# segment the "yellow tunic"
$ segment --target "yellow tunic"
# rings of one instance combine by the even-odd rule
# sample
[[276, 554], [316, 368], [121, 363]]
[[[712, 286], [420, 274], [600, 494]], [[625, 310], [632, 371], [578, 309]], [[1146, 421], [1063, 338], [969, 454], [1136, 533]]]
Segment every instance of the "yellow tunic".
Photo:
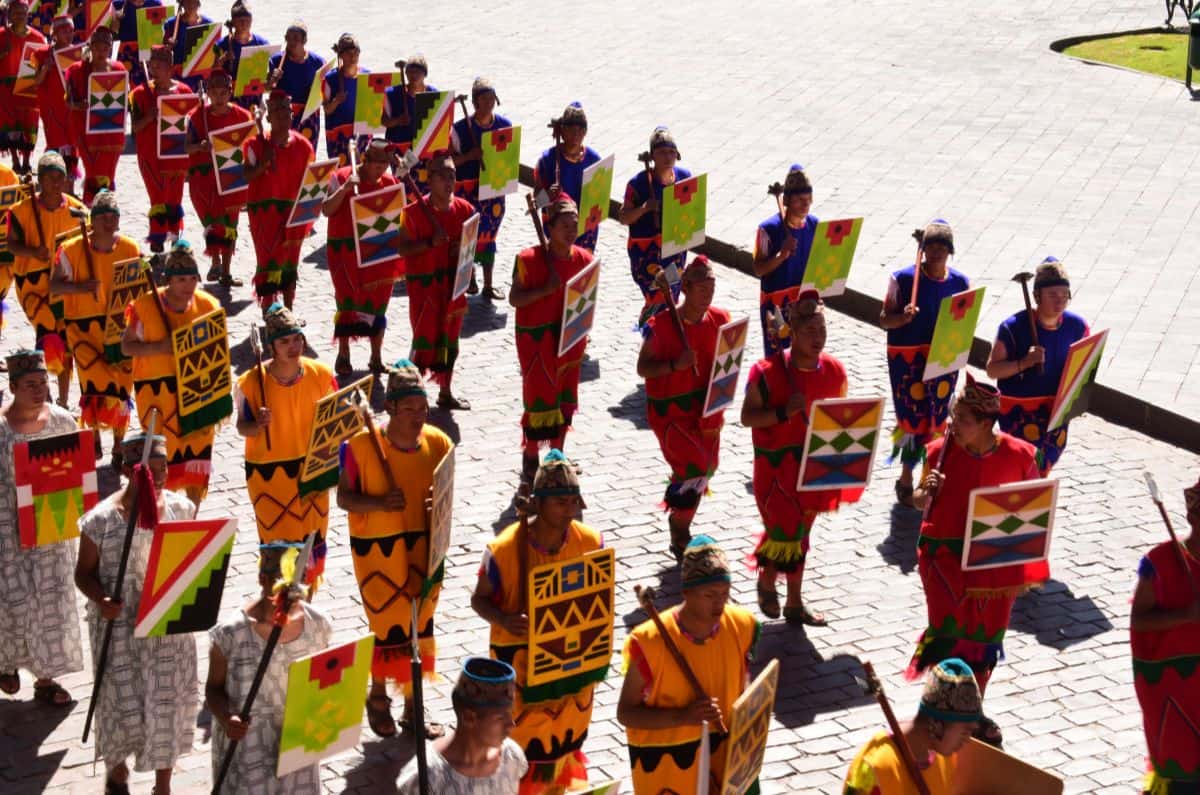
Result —
[[[844, 795], [917, 795], [918, 789], [912, 781], [889, 734], [881, 731], [862, 748], [849, 767], [845, 781]], [[922, 772], [931, 795], [949, 795], [955, 768], [955, 758], [932, 754], [932, 764]]]
[[[299, 472], [307, 450], [318, 400], [337, 390], [333, 372], [329, 367], [313, 359], [300, 357], [301, 375], [296, 381], [286, 385], [273, 378], [264, 366], [262, 373], [266, 386], [266, 405], [273, 415], [269, 426], [271, 447], [267, 447], [267, 435], [262, 432], [245, 438], [245, 469], [248, 492], [254, 509], [260, 542], [282, 541], [299, 542], [315, 531], [323, 543], [328, 523], [329, 497], [325, 490], [300, 498], [298, 486]], [[239, 376], [237, 383], [237, 413], [243, 419], [251, 419], [264, 404], [257, 367]]]
[[[522, 692], [527, 680], [527, 640], [513, 635], [493, 623], [490, 634], [491, 656], [511, 664], [516, 672], [516, 695], [513, 707], [514, 725], [511, 738], [524, 748], [530, 765], [529, 777], [558, 782], [563, 765], [571, 765], [578, 759], [590, 725], [595, 684], [587, 684], [575, 693], [557, 699], [530, 704], [523, 701]], [[546, 554], [527, 543], [520, 523], [512, 523], [487, 545], [480, 575], [488, 577], [493, 589], [492, 602], [506, 614], [524, 610], [521, 595], [528, 586], [521, 578], [521, 556], [523, 543], [527, 554], [525, 574], [542, 564], [575, 558], [603, 547], [600, 533], [578, 521], [571, 521], [563, 545], [556, 554]], [[553, 772], [545, 769], [554, 765]]]
[[[134, 357], [133, 378], [139, 420], [144, 428], [152, 408], [159, 409], [157, 431], [166, 436], [168, 461], [167, 489], [182, 490], [193, 500], [200, 500], [206, 495], [211, 471], [212, 445], [216, 430], [215, 424], [181, 437], [178, 412], [176, 366], [173, 354]], [[144, 294], [131, 303], [127, 311], [127, 328], [132, 327], [135, 338], [144, 342], [157, 342], [170, 338], [161, 314], [155, 306], [157, 300], [165, 309], [164, 288], [158, 288], [155, 292]], [[189, 306], [182, 313], [167, 309], [172, 331], [219, 307], [218, 299], [198, 288]]]
[[[424, 501], [430, 496], [434, 470], [454, 444], [440, 429], [427, 424], [423, 427], [415, 450], [400, 450], [389, 442], [382, 428], [375, 431], [395, 483], [406, 495], [405, 511], [348, 512], [348, 522], [353, 563], [370, 628], [376, 637], [372, 669], [374, 679], [393, 679], [406, 695], [411, 694], [411, 631], [413, 603], [419, 599], [418, 640], [424, 677], [432, 680], [436, 670], [436, 642], [434, 632], [434, 619], [444, 571], [428, 572], [429, 538]], [[357, 492], [378, 497], [388, 492], [388, 482], [367, 430], [363, 430], [342, 445], [342, 468]]]
[[[65, 343], [65, 328], [62, 317], [62, 304], [51, 301], [49, 291], [51, 265], [59, 239], [78, 232], [79, 222], [71, 213], [72, 208], [81, 210], [85, 207], [80, 201], [64, 194], [59, 207], [51, 211], [39, 205], [35, 216], [33, 203], [37, 197], [26, 198], [9, 210], [9, 239], [34, 247], [45, 245], [50, 254], [50, 260], [44, 261], [29, 257], [13, 257], [12, 270], [20, 303], [36, 333], [38, 348], [45, 352], [47, 369], [56, 375], [68, 367]], [[38, 218], [45, 238], [39, 237]]]
[[106, 360], [104, 353], [104, 339], [110, 293], [115, 271], [115, 263], [140, 257], [138, 243], [129, 237], [118, 235], [113, 249], [106, 252], [91, 248], [89, 261], [82, 236], [73, 238], [58, 250], [57, 267], [67, 282], [77, 283], [95, 279], [101, 284], [98, 293], [75, 293], [63, 295], [62, 301], [68, 346], [76, 363], [81, 395], [81, 420], [86, 427], [111, 428], [123, 432], [129, 420], [132, 385], [132, 360], [125, 359], [115, 365]]
[[[0, 299], [4, 298], [12, 278], [11, 266], [13, 258], [6, 246], [0, 246]], [[0, 163], [0, 189], [18, 185], [20, 180], [12, 169]], [[7, 236], [7, 220], [0, 220], [0, 225], [3, 236]], [[4, 308], [0, 305], [0, 331], [4, 326]]]
[[[699, 644], [683, 633], [676, 620], [676, 610], [665, 611], [660, 615], [665, 629], [709, 696], [718, 699], [722, 713], [727, 720], [748, 679], [748, 663], [758, 639], [760, 628], [758, 621], [745, 609], [730, 604], [725, 608], [717, 632]], [[639, 795], [654, 795], [694, 791], [701, 730], [699, 724], [665, 729], [627, 729], [634, 790]], [[647, 684], [642, 698], [646, 706], [669, 709], [685, 707], [697, 700], [692, 687], [674, 660], [653, 621], [646, 621], [630, 632], [624, 651], [625, 668], [636, 666]], [[718, 790], [724, 774], [727, 749], [724, 735], [710, 731], [710, 792]]]

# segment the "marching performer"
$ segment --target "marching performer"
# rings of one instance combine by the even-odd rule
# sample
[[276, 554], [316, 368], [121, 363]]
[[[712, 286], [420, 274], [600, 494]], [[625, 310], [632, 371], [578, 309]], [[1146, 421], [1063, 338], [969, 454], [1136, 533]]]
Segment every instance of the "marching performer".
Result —
[[[130, 73], [130, 87], [140, 85], [148, 79], [140, 59], [140, 52], [138, 44], [136, 11], [141, 8], [160, 7], [166, 4], [161, 0], [120, 0], [114, 2], [117, 24], [118, 57], [124, 69]], [[108, 28], [108, 26], [97, 26], [97, 30], [101, 28]]]
[[[617, 707], [617, 720], [625, 727], [635, 793], [650, 795], [696, 791], [702, 722], [708, 721], [710, 736], [710, 791], [718, 791], [723, 780], [728, 750], [727, 738], [717, 727], [727, 724], [734, 703], [749, 683], [749, 667], [762, 628], [750, 612], [729, 602], [731, 571], [725, 556], [712, 537], [701, 535], [690, 540], [683, 554], [681, 573], [682, 602], [676, 609], [662, 614], [660, 626], [650, 619], [631, 630], [623, 650], [624, 679]], [[708, 699], [698, 698], [689, 680], [689, 674], [698, 681]], [[677, 649], [690, 671], [683, 671], [670, 649]]]
[[185, 435], [181, 435], [177, 394], [176, 362], [171, 337], [171, 332], [220, 307], [217, 299], [198, 287], [200, 279], [199, 270], [189, 243], [180, 239], [166, 258], [163, 273], [165, 285], [141, 296], [130, 304], [126, 311], [126, 325], [121, 344], [122, 354], [133, 358], [133, 379], [138, 415], [144, 427], [152, 408], [158, 410], [167, 452], [166, 489], [183, 490], [197, 507], [207, 493], [211, 471], [212, 447], [216, 426], [212, 425]]
[[[480, 170], [483, 156], [481, 146], [483, 135], [490, 131], [511, 127], [512, 123], [508, 118], [494, 112], [499, 101], [491, 81], [483, 77], [476, 77], [472, 86], [471, 95], [474, 112], [471, 116], [455, 122], [452, 129], [452, 144], [457, 172], [456, 194], [470, 201], [480, 216], [475, 261], [481, 266], [483, 275], [483, 297], [488, 300], [502, 300], [504, 294], [494, 286], [493, 279], [497, 235], [505, 213], [505, 197], [479, 199]], [[479, 289], [473, 272], [468, 294], [477, 294]]]
[[367, 194], [395, 185], [397, 181], [389, 171], [392, 158], [388, 143], [383, 138], [373, 138], [363, 153], [356, 170], [347, 165], [336, 170], [328, 194], [321, 211], [328, 219], [327, 259], [335, 298], [334, 334], [339, 346], [334, 370], [340, 377], [354, 372], [350, 356], [350, 341], [367, 337], [371, 351], [368, 367], [372, 373], [383, 373], [382, 348], [387, 322], [387, 309], [400, 268], [399, 257], [365, 267], [360, 267], [355, 238], [355, 229], [351, 206], [353, 196]]
[[813, 401], [847, 396], [847, 372], [839, 360], [824, 352], [827, 333], [823, 302], [815, 289], [800, 293], [787, 307], [791, 344], [755, 364], [750, 369], [741, 415], [741, 424], [752, 429], [754, 452], [754, 494], [764, 526], [754, 553], [758, 572], [758, 603], [767, 618], [778, 618], [781, 612], [775, 587], [776, 575], [783, 574], [787, 583], [787, 595], [782, 614], [788, 623], [823, 627], [827, 622], [822, 614], [810, 611], [803, 603], [801, 588], [812, 527], [818, 514], [835, 510], [844, 502], [854, 502], [862, 495], [862, 489], [836, 489], [796, 492]]
[[[369, 625], [376, 638], [367, 708], [368, 724], [379, 737], [394, 736], [396, 728], [386, 689], [388, 679], [397, 683], [406, 700], [400, 723], [406, 731], [413, 732], [411, 618], [416, 608], [419, 646], [423, 675], [432, 682], [436, 675], [436, 646], [434, 621], [444, 570], [428, 571], [429, 543], [428, 507], [435, 470], [454, 445], [447, 435], [428, 422], [428, 400], [420, 371], [410, 360], [399, 360], [390, 367], [383, 405], [390, 421], [382, 430], [368, 426], [342, 445], [338, 506], [348, 513], [351, 552]], [[444, 730], [439, 724], [427, 722], [420, 730], [428, 740], [441, 736]], [[376, 599], [382, 588], [388, 597]]]
[[305, 457], [314, 422], [317, 400], [338, 390], [332, 371], [325, 365], [303, 355], [307, 344], [302, 322], [291, 311], [278, 304], [269, 308], [265, 316], [265, 341], [269, 360], [260, 367], [254, 367], [238, 377], [235, 395], [237, 430], [245, 439], [245, 466], [248, 494], [255, 513], [260, 544], [268, 544], [279, 541], [301, 543], [313, 532], [318, 534], [307, 569], [316, 577], [323, 573], [329, 506], [328, 490], [301, 497], [299, 493], [299, 472]]
[[184, 83], [172, 78], [172, 52], [166, 45], [157, 45], [152, 48], [148, 63], [149, 80], [133, 89], [129, 98], [131, 121], [131, 131], [134, 137], [138, 165], [149, 199], [149, 230], [146, 240], [153, 254], [162, 254], [167, 242], [178, 238], [182, 230], [184, 213], [182, 204], [187, 172], [183, 160], [176, 158], [159, 158], [158, 153], [158, 97], [193, 94], [192, 89]]
[[[89, 204], [101, 188], [115, 190], [116, 168], [125, 143], [125, 131], [86, 133], [86, 120], [88, 113], [89, 79], [92, 74], [126, 70], [125, 64], [112, 59], [114, 37], [111, 28], [99, 24], [91, 34], [88, 45], [84, 50], [84, 59], [71, 65], [64, 73], [67, 95], [66, 100], [71, 113], [71, 134], [84, 170], [83, 201]], [[136, 63], [136, 40], [134, 46], [134, 59]], [[159, 0], [145, 0], [157, 4]], [[137, 72], [142, 73], [139, 63]]]
[[76, 555], [76, 542], [72, 540], [25, 549], [20, 546], [17, 520], [18, 502], [15, 480], [13, 448], [17, 444], [41, 437], [73, 432], [78, 426], [70, 413], [50, 402], [47, 370], [42, 352], [33, 350], [19, 350], [5, 358], [12, 401], [0, 411], [0, 601], [5, 607], [0, 613], [0, 692], [13, 696], [20, 691], [19, 668], [24, 668], [34, 674], [34, 700], [48, 706], [70, 705], [74, 700], [55, 678], [83, 670], [82, 644], [75, 595], [70, 587]]
[[[926, 382], [921, 381], [941, 302], [946, 297], [970, 289], [967, 276], [947, 265], [954, 252], [953, 233], [948, 223], [939, 218], [914, 233], [925, 261], [895, 271], [890, 280], [880, 317], [880, 324], [887, 332], [887, 351], [889, 374], [898, 426], [894, 436], [903, 470], [895, 485], [896, 499], [901, 504], [913, 508], [913, 470], [923, 459], [926, 444], [944, 428], [957, 380], [957, 371]], [[920, 270], [916, 305], [910, 302], [918, 266]]]
[[[0, 28], [0, 146], [10, 151], [14, 170], [22, 174], [30, 173], [30, 156], [36, 144], [40, 114], [36, 97], [14, 94], [14, 86], [26, 43], [46, 46], [46, 37], [39, 31], [29, 26], [29, 0], [9, 0], [7, 25]], [[46, 56], [49, 61], [53, 56]]]
[[[1000, 410], [999, 392], [994, 386], [975, 381], [968, 372], [965, 387], [950, 409], [951, 431], [927, 445], [926, 470], [914, 495], [915, 506], [923, 511], [932, 499], [933, 503], [921, 525], [918, 546], [918, 566], [925, 595], [928, 623], [908, 668], [911, 679], [941, 661], [954, 656], [967, 661], [974, 673], [982, 695], [985, 691], [993, 669], [1003, 655], [1003, 643], [1015, 597], [1049, 577], [1048, 563], [1022, 564], [964, 572], [961, 561], [971, 490], [1038, 478], [1038, 472], [1032, 445], [993, 429]], [[977, 738], [999, 747], [1003, 739], [999, 728], [992, 719], [981, 717]], [[944, 458], [940, 458], [942, 446], [949, 444]], [[939, 468], [932, 468], [932, 462], [941, 460]]]
[[75, 31], [71, 16], [54, 17], [50, 50], [39, 66], [34, 78], [38, 86], [38, 102], [44, 134], [46, 149], [58, 151], [62, 155], [67, 166], [68, 174], [66, 192], [75, 195], [74, 181], [79, 177], [78, 162], [71, 127], [70, 112], [67, 106], [66, 91], [62, 72], [56, 67], [54, 51], [73, 46]]
[[96, 749], [106, 768], [106, 791], [127, 792], [127, 757], [134, 756], [136, 772], [155, 771], [155, 792], [169, 792], [173, 766], [180, 757], [190, 752], [198, 707], [196, 641], [190, 633], [134, 638], [135, 619], [142, 594], [154, 532], [146, 528], [135, 529], [121, 594], [109, 598], [117, 578], [129, 513], [139, 510], [129, 483], [146, 444], [152, 445], [149, 466], [160, 521], [193, 519], [194, 505], [180, 495], [163, 489], [167, 473], [167, 455], [165, 438], [139, 432], [124, 438], [122, 471], [127, 483], [92, 509], [80, 521], [80, 549], [73, 581], [87, 600], [87, 619], [94, 666], [98, 659], [106, 622], [113, 624], [106, 670], [96, 709]]
[[690, 538], [690, 528], [701, 499], [718, 464], [723, 411], [706, 418], [701, 416], [720, 327], [731, 319], [728, 311], [712, 306], [716, 277], [707, 257], [697, 256], [684, 271], [680, 281], [683, 300], [677, 310], [654, 315], [647, 322], [636, 371], [646, 382], [647, 419], [671, 472], [670, 481], [665, 493], [664, 504], [669, 514], [670, 551], [679, 561]]
[[1029, 312], [1020, 311], [1006, 319], [999, 327], [987, 366], [988, 376], [997, 380], [1001, 395], [1000, 429], [1033, 444], [1037, 450], [1040, 473], [1046, 476], [1062, 454], [1067, 441], [1067, 424], [1049, 432], [1047, 427], [1070, 346], [1091, 333], [1088, 324], [1080, 315], [1067, 310], [1071, 297], [1070, 283], [1064, 266], [1055, 257], [1048, 257], [1038, 267], [1033, 277], [1037, 338], [1033, 339]]
[[325, 75], [322, 86], [322, 107], [325, 118], [325, 137], [327, 158], [338, 158], [341, 165], [348, 165], [348, 150], [352, 140], [361, 152], [367, 141], [366, 136], [355, 136], [354, 129], [358, 74], [368, 71], [359, 67], [360, 49], [356, 38], [351, 33], [343, 33], [333, 46], [337, 60], [337, 68]]
[[451, 302], [450, 295], [454, 281], [463, 223], [475, 212], [469, 201], [453, 195], [456, 173], [452, 158], [446, 155], [432, 158], [428, 163], [429, 191], [423, 202], [413, 201], [405, 208], [399, 252], [403, 256], [413, 338], [410, 358], [439, 385], [437, 407], [448, 410], [470, 410], [470, 402], [451, 394], [451, 383], [459, 349], [459, 338], [466, 311], [466, 295]]
[[1142, 790], [1153, 795], [1194, 792], [1200, 787], [1200, 736], [1188, 728], [1200, 725], [1200, 689], [1197, 685], [1196, 661], [1200, 661], [1200, 481], [1183, 491], [1190, 534], [1179, 544], [1167, 540], [1150, 549], [1140, 561], [1130, 616], [1131, 642], [1135, 691], [1142, 710], [1148, 753], [1148, 771]]
[[[578, 205], [581, 201], [583, 170], [602, 159], [598, 152], [584, 143], [588, 128], [587, 117], [581, 104], [576, 101], [566, 107], [560, 117], [551, 120], [550, 126], [553, 131], [555, 146], [544, 151], [536, 164], [534, 174], [534, 188], [539, 194], [539, 205], [541, 194], [550, 195], [552, 186], [557, 186], [568, 194]], [[575, 243], [593, 253], [598, 239], [598, 227], [578, 237]]]
[[901, 724], [902, 738], [882, 732], [873, 737], [859, 752], [847, 771], [843, 795], [914, 795], [920, 792], [906, 766], [897, 742], [907, 745], [930, 795], [947, 795], [954, 791], [955, 755], [970, 738], [982, 717], [982, 698], [971, 667], [958, 658], [948, 658], [930, 668], [926, 675], [924, 689], [915, 719]]
[[[619, 217], [620, 222], [630, 228], [627, 248], [632, 278], [642, 292], [645, 302], [639, 317], [639, 327], [651, 316], [666, 308], [666, 297], [656, 284], [656, 275], [665, 267], [683, 268], [687, 252], [681, 252], [664, 260], [661, 256], [662, 234], [661, 208], [663, 193], [667, 187], [692, 176], [689, 170], [676, 165], [680, 156], [675, 140], [667, 127], [660, 126], [655, 129], [650, 137], [649, 150], [651, 161], [646, 168], [628, 181]], [[678, 285], [672, 285], [671, 301], [678, 298]]]
[[248, 183], [247, 206], [251, 236], [254, 242], [257, 266], [254, 278], [255, 291], [259, 305], [265, 309], [279, 300], [292, 309], [297, 283], [301, 244], [311, 229], [310, 225], [286, 226], [308, 166], [314, 159], [313, 147], [304, 136], [292, 129], [290, 101], [286, 92], [275, 88], [266, 101], [269, 132], [250, 139], [244, 145], [246, 164], [244, 175]]
[[[177, 0], [178, 14], [165, 21], [163, 29], [164, 38], [163, 42], [173, 57], [174, 68], [172, 73], [186, 84], [191, 92], [197, 91], [204, 79], [198, 75], [181, 77], [182, 68], [186, 61], [188, 54], [187, 30], [192, 27], [211, 24], [214, 20], [200, 12], [201, 0]], [[154, 75], [150, 74], [148, 79], [154, 79]]]
[[548, 245], [528, 248], [517, 254], [509, 300], [515, 311], [516, 349], [521, 370], [524, 411], [521, 421], [523, 435], [522, 484], [531, 484], [538, 467], [540, 445], [561, 450], [577, 407], [580, 370], [587, 343], [586, 339], [559, 356], [565, 284], [591, 263], [593, 258], [590, 252], [574, 244], [578, 222], [578, 210], [569, 196], [562, 192], [546, 209]]
[[270, 70], [267, 83], [268, 92], [278, 88], [284, 90], [290, 98], [292, 117], [292, 128], [302, 134], [315, 149], [320, 131], [320, 113], [315, 112], [306, 120], [302, 121], [301, 117], [312, 86], [325, 60], [320, 56], [307, 50], [307, 25], [301, 20], [295, 20], [286, 28], [284, 52], [272, 56], [269, 62]]
[[576, 519], [585, 508], [575, 467], [560, 451], [550, 450], [535, 475], [530, 502], [521, 501], [521, 517], [487, 544], [471, 604], [476, 613], [491, 625], [490, 636], [491, 655], [515, 668], [517, 690], [511, 713], [515, 722], [511, 737], [523, 748], [530, 767], [517, 791], [522, 795], [557, 795], [587, 782], [586, 760], [582, 751], [592, 716], [594, 682], [532, 702], [525, 700], [529, 665], [527, 653], [529, 626], [526, 598], [529, 572], [541, 564], [573, 559], [604, 547], [600, 533]]
[[210, 75], [207, 92], [209, 101], [190, 112], [187, 120], [188, 183], [189, 193], [194, 209], [204, 225], [205, 254], [211, 258], [212, 263], [206, 281], [218, 281], [224, 287], [240, 287], [244, 282], [233, 277], [230, 268], [237, 237], [237, 229], [241, 210], [246, 204], [248, 193], [245, 188], [221, 195], [213, 164], [211, 134], [252, 120], [251, 112], [231, 103], [233, 83], [231, 75], [216, 68]]
[[141, 258], [138, 244], [131, 238], [117, 233], [120, 227], [120, 211], [115, 194], [103, 190], [96, 198], [90, 211], [91, 229], [87, 235], [73, 238], [58, 249], [50, 293], [62, 297], [67, 341], [74, 358], [80, 389], [80, 425], [95, 429], [97, 449], [100, 450], [99, 430], [110, 429], [113, 435], [112, 458], [113, 469], [119, 471], [122, 463], [121, 442], [128, 424], [132, 405], [132, 364], [127, 358], [113, 363], [105, 355], [105, 330], [116, 263]]
[[79, 231], [75, 213], [83, 211], [83, 204], [63, 192], [67, 181], [67, 171], [64, 159], [57, 152], [43, 153], [37, 164], [38, 191], [11, 207], [8, 213], [8, 233], [7, 246], [13, 257], [12, 272], [21, 306], [35, 332], [36, 348], [44, 352], [48, 371], [58, 377], [58, 404], [66, 408], [73, 360], [65, 345], [65, 325], [61, 316], [62, 306], [50, 297], [50, 280], [59, 237]]
[[[13, 277], [12, 270], [13, 255], [6, 245], [0, 247], [0, 334], [5, 329], [7, 308], [5, 299]], [[20, 185], [20, 180], [12, 169], [0, 162], [0, 188], [6, 188]], [[6, 216], [0, 216], [0, 223], [7, 233], [8, 222]], [[0, 372], [4, 372], [2, 360], [0, 362]]]
[[[290, 665], [298, 660], [325, 651], [332, 642], [333, 631], [330, 617], [309, 603], [303, 586], [289, 586], [301, 545], [280, 543], [259, 546], [259, 595], [240, 609], [235, 617], [209, 630], [209, 661], [205, 684], [205, 704], [213, 715], [212, 766], [214, 781], [231, 740], [239, 742], [221, 792], [239, 795], [308, 795], [320, 792], [320, 766], [315, 764], [280, 777], [276, 776]], [[267, 637], [271, 634], [276, 607], [274, 595], [291, 587], [301, 592], [292, 594], [288, 616], [254, 701], [249, 720], [242, 720], [239, 714], [254, 680]]]
[[[216, 46], [223, 69], [236, 81], [242, 50], [246, 46], [260, 46], [270, 44], [266, 38], [252, 31], [253, 17], [251, 9], [244, 0], [235, 0], [231, 8], [229, 20], [224, 23], [229, 32]], [[258, 105], [260, 101], [259, 96], [244, 96], [233, 99], [235, 105], [248, 110]]]
[[[440, 739], [427, 745], [427, 784], [430, 792], [449, 793], [469, 792], [473, 795], [509, 795], [518, 791], [520, 779], [527, 773], [528, 765], [523, 750], [509, 735], [513, 727], [512, 712], [516, 678], [514, 668], [503, 662], [484, 657], [468, 657], [450, 696], [456, 716], [456, 728]], [[396, 786], [400, 795], [421, 795], [417, 761], [414, 757], [401, 772]]]
[[[396, 66], [404, 68], [404, 80], [401, 86], [393, 85], [386, 90], [381, 122], [386, 131], [385, 135], [395, 152], [402, 155], [408, 152], [413, 146], [416, 133], [415, 120], [415, 98], [417, 94], [438, 90], [432, 85], [427, 83], [428, 63], [423, 55], [417, 54], [404, 61], [397, 62]], [[423, 191], [428, 189], [427, 175], [422, 166], [413, 170], [412, 175], [419, 188]]]
[[[781, 211], [760, 223], [755, 240], [753, 271], [760, 280], [760, 313], [765, 353], [767, 357], [789, 346], [790, 339], [779, 331], [772, 318], [785, 318], [787, 305], [796, 299], [802, 284], [818, 221], [817, 217], [809, 213], [813, 199], [813, 187], [801, 165], [795, 163], [790, 167], [781, 189]], [[777, 182], [772, 190], [780, 190]]]

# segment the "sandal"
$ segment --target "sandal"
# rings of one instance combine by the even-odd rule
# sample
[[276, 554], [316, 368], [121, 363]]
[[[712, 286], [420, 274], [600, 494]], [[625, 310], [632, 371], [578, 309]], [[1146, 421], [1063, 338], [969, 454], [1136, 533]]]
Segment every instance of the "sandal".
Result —
[[8, 695], [14, 695], [20, 690], [20, 681], [19, 672], [14, 669], [13, 671], [0, 674], [0, 691]]
[[473, 274], [470, 283], [466, 291], [468, 295], [477, 295], [480, 291], [479, 287]]
[[42, 685], [34, 684], [34, 700], [46, 706], [59, 707], [68, 706], [76, 702], [58, 682], [52, 682]]
[[442, 409], [466, 411], [472, 409], [469, 401], [461, 398], [457, 398], [448, 392], [444, 392], [439, 395], [437, 402], [437, 406]]
[[227, 272], [221, 274], [218, 281], [221, 286], [226, 288], [235, 287], [240, 287], [244, 286], [244, 282], [240, 279], [234, 277]]
[[110, 778], [105, 780], [105, 795], [129, 795], [130, 791], [126, 782], [118, 782]]
[[[396, 733], [396, 723], [390, 712], [391, 698], [384, 695], [369, 697], [366, 701], [366, 708], [369, 728], [380, 738], [392, 738]], [[386, 704], [380, 708], [377, 704]]]
[[[441, 724], [434, 722], [426, 721], [424, 729], [425, 738], [428, 740], [435, 740], [445, 735], [445, 727]], [[414, 730], [412, 719], [411, 717], [403, 717], [397, 722], [403, 732], [411, 734]]]
[[377, 375], [382, 374], [385, 370], [384, 364], [379, 359], [371, 359], [368, 365], [368, 370], [373, 374]]
[[210, 283], [218, 281], [221, 276], [221, 271], [219, 267], [214, 265], [208, 269], [205, 279], [205, 281]]
[[826, 627], [828, 623], [823, 613], [813, 613], [802, 605], [798, 607], [783, 607], [782, 614], [787, 624], [795, 626], [799, 626]]
[[999, 749], [1002, 748], [1003, 739], [1001, 731], [996, 722], [984, 715], [980, 720], [976, 729], [973, 734], [973, 738]]
[[483, 288], [482, 295], [486, 300], [503, 300], [505, 296], [503, 292], [492, 286]]
[[915, 508], [913, 497], [914, 490], [912, 486], [903, 484], [898, 479], [895, 483], [895, 491], [897, 503], [909, 508]]
[[335, 361], [335, 374], [339, 376], [347, 376], [353, 374], [353, 368], [350, 360], [348, 356], [338, 356]]
[[773, 589], [769, 589], [758, 585], [757, 591], [758, 605], [762, 613], [769, 619], [778, 619], [781, 615], [781, 610], [777, 591]]
[[123, 467], [123, 454], [118, 446], [113, 449], [110, 462], [112, 469], [117, 472], [121, 471]]

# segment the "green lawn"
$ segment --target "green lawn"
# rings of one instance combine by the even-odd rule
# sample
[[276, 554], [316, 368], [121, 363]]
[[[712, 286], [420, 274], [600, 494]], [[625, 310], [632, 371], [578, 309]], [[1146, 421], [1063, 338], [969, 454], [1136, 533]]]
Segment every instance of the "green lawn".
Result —
[[1182, 81], [1184, 79], [1188, 45], [1188, 35], [1181, 33], [1150, 33], [1129, 35], [1113, 38], [1098, 39], [1077, 44], [1064, 50], [1064, 54], [1089, 60], [1113, 64]]

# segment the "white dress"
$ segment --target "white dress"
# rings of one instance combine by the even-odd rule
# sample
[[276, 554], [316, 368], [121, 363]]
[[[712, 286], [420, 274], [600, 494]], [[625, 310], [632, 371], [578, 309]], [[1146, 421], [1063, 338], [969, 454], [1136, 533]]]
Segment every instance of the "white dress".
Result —
[[[96, 748], [109, 770], [133, 754], [137, 772], [172, 768], [176, 760], [190, 751], [199, 704], [196, 643], [193, 634], [168, 635], [163, 637], [133, 638], [133, 631], [154, 533], [139, 528], [135, 531], [122, 592], [122, 612], [114, 622], [108, 660], [96, 712]], [[98, 578], [108, 593], [115, 584], [127, 521], [113, 494], [101, 502], [80, 521], [81, 531], [96, 545], [99, 553]], [[160, 521], [192, 519], [195, 505], [178, 493], [163, 491]], [[97, 605], [89, 600], [86, 610], [94, 664], [98, 660], [105, 622], [101, 619]]]
[[32, 434], [16, 434], [6, 418], [0, 415], [0, 606], [0, 674], [24, 667], [40, 678], [53, 678], [83, 670], [82, 642], [73, 576], [77, 554], [77, 543], [74, 539], [26, 550], [20, 547], [17, 520], [17, 500], [14, 479], [13, 449], [16, 444], [36, 438], [75, 431], [79, 429], [72, 414], [51, 404], [49, 419], [42, 431]]
[[[243, 793], [247, 795], [319, 795], [321, 791], [318, 765], [292, 772], [280, 779], [276, 775], [289, 669], [292, 662], [327, 649], [332, 637], [332, 625], [326, 615], [304, 602], [304, 628], [300, 636], [290, 642], [277, 644], [252, 707], [247, 736], [239, 742], [222, 789], [225, 794]], [[244, 611], [239, 611], [237, 618], [217, 626], [209, 631], [211, 645], [220, 649], [226, 661], [225, 689], [232, 710], [238, 713], [244, 703], [267, 641], [257, 633]], [[213, 781], [217, 775], [229, 741], [220, 723], [214, 719], [212, 739]]]
[[[432, 743], [426, 743], [427, 769], [427, 779], [430, 791], [439, 795], [513, 795], [518, 792], [520, 779], [524, 776], [529, 767], [523, 750], [513, 739], [506, 738], [501, 748], [501, 757], [497, 771], [486, 778], [467, 777], [457, 772], [441, 754], [436, 751]], [[419, 787], [417, 765], [415, 757], [401, 771], [397, 785], [398, 795], [419, 795]]]

